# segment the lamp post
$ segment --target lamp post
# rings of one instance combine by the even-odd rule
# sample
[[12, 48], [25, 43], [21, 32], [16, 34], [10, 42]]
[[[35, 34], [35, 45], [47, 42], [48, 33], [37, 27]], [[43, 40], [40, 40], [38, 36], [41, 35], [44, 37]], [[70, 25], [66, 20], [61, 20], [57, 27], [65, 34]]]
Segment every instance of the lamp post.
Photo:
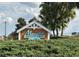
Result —
[[4, 38], [6, 41], [6, 28], [7, 20], [5, 18], [4, 23], [4, 32], [5, 30]]
[[5, 29], [5, 35], [4, 33], [5, 37], [5, 41], [6, 39], [7, 30], [6, 32], [7, 26], [7, 22], [11, 22], [13, 19], [10, 17], [6, 17], [4, 20], [5, 27], [4, 25]]
[[6, 20], [5, 22], [5, 41], [6, 39]]

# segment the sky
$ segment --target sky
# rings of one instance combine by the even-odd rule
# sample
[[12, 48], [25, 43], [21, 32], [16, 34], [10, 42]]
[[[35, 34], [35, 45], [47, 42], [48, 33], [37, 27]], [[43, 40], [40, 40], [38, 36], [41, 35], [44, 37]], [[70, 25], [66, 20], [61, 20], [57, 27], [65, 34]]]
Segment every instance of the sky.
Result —
[[[4, 26], [4, 22], [6, 19], [7, 23], [7, 28], [6, 32], [7, 30], [7, 35], [16, 30], [14, 29], [16, 28], [15, 25], [17, 23], [17, 19], [20, 17], [26, 18], [25, 19], [26, 21], [29, 20], [35, 16], [37, 17], [38, 16], [40, 11], [39, 6], [41, 2], [3, 2], [5, 3], [0, 2], [0, 36], [1, 36], [5, 34]], [[65, 34], [69, 35], [70, 34], [73, 32], [79, 32], [79, 10], [76, 10], [76, 14], [75, 18], [71, 21], [69, 23], [67, 28], [65, 28], [64, 33]]]

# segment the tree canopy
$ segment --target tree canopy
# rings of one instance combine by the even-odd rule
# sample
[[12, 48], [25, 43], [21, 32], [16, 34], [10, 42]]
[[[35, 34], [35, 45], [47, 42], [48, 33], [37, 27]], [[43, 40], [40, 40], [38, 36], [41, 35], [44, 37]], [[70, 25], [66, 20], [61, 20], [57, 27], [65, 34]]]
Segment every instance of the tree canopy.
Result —
[[17, 21], [17, 24], [14, 26], [16, 26], [16, 30], [17, 30], [26, 25], [26, 23], [25, 19], [20, 17]]
[[74, 18], [76, 14], [75, 11], [76, 6], [77, 8], [76, 3], [71, 2], [73, 3], [69, 2], [45, 2], [41, 4], [40, 7], [41, 8], [42, 8], [40, 11], [40, 15], [39, 16], [42, 20], [42, 22], [41, 23], [45, 26], [52, 30], [53, 30], [53, 32], [54, 36], [58, 36], [59, 35], [59, 31], [61, 31], [61, 35], [63, 35], [63, 31], [65, 27], [66, 27], [68, 22], [71, 20], [73, 19], [71, 18]]

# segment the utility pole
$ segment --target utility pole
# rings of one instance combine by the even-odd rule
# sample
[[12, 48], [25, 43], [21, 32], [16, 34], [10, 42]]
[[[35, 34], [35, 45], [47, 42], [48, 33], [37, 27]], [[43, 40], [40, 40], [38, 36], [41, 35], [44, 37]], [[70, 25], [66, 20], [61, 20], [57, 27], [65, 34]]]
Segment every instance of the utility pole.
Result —
[[13, 19], [10, 17], [6, 17], [4, 20], [4, 28], [5, 34], [3, 35], [5, 35], [4, 39], [6, 40], [7, 36], [6, 37], [7, 31], [6, 32], [7, 28], [8, 27], [6, 27], [8, 22], [10, 21], [10, 23]]
[[6, 39], [6, 20], [5, 22], [5, 41]]

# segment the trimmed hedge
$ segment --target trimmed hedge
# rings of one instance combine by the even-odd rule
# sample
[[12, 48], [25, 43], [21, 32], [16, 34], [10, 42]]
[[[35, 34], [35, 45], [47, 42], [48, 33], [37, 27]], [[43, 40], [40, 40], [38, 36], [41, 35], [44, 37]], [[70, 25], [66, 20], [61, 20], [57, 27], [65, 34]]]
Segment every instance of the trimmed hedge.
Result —
[[58, 38], [60, 39], [53, 39], [48, 41], [44, 40], [39, 40], [33, 41], [35, 40], [31, 41], [33, 40], [28, 40], [20, 41], [16, 40], [12, 41], [8, 40], [4, 41], [0, 41], [0, 56], [2, 57], [6, 57], [10, 56], [13, 57], [13, 56], [18, 57], [24, 57], [22, 56], [27, 57], [67, 57], [65, 56], [69, 57], [74, 56], [72, 57], [77, 56], [79, 56], [79, 39], [78, 41], [79, 38], [72, 39], [68, 38], [70, 39]]

